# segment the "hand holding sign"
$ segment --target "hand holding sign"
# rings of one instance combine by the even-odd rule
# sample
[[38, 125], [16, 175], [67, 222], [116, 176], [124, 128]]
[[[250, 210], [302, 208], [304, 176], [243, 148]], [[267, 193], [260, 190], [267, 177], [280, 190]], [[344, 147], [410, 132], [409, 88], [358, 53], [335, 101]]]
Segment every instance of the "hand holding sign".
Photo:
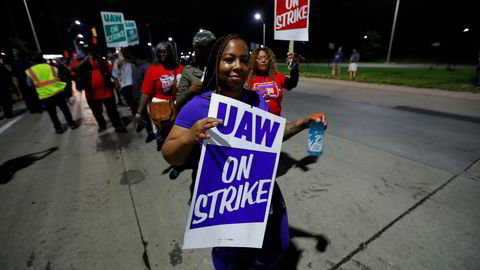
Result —
[[197, 121], [188, 131], [186, 134], [186, 143], [189, 144], [194, 144], [209, 138], [211, 137], [211, 135], [205, 132], [209, 129], [218, 126], [218, 125], [223, 123], [223, 119], [217, 119], [212, 117], [208, 117]]

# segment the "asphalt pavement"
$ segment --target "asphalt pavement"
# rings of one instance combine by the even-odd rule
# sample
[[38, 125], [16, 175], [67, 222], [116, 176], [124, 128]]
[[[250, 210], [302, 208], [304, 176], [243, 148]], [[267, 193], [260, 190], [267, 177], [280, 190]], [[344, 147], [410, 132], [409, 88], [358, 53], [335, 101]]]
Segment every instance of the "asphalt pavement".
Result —
[[[301, 78], [298, 87], [284, 95], [283, 116], [290, 120], [318, 111], [326, 112], [329, 121], [324, 154], [316, 161], [306, 155], [307, 131], [302, 132], [285, 143], [282, 150], [277, 179], [286, 200], [291, 234], [291, 246], [280, 269], [478, 269], [480, 248], [480, 163], [480, 97], [469, 93], [453, 95], [422, 89]], [[188, 208], [190, 171], [185, 171], [175, 180], [168, 179], [169, 167], [153, 143], [145, 144], [145, 133], [138, 134], [129, 126], [129, 134], [116, 134], [111, 126], [104, 134], [97, 134], [95, 122], [82, 94], [77, 96], [71, 110], [82, 126], [76, 130], [68, 130], [62, 135], [55, 134], [47, 114], [22, 114], [13, 119], [0, 119], [0, 162], [2, 177], [0, 187], [0, 269], [212, 269], [210, 249], [181, 250]], [[126, 107], [121, 107], [121, 114], [126, 117], [130, 113]], [[5, 176], [7, 170], [13, 173], [10, 178]]]

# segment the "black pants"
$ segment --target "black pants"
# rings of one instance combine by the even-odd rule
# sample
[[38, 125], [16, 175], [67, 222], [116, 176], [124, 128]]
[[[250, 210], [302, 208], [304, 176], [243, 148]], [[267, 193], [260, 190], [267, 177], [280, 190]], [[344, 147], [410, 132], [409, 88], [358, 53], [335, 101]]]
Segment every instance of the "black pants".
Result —
[[19, 82], [19, 88], [22, 94], [27, 108], [31, 113], [40, 112], [42, 111], [42, 105], [38, 97], [38, 95], [35, 89], [22, 82]]
[[[124, 99], [129, 107], [131, 111], [132, 115], [135, 115], [138, 109], [138, 103], [134, 95], [133, 88], [132, 84], [129, 86], [123, 87], [120, 91], [121, 94]], [[149, 133], [153, 133], [153, 129], [147, 109], [146, 110], [146, 106], [144, 110], [142, 113], [142, 118], [145, 122], [143, 123], [148, 134]]]
[[57, 116], [56, 106], [57, 107], [58, 106], [63, 113], [66, 121], [71, 126], [76, 124], [73, 119], [63, 94], [59, 93], [51, 97], [44, 99], [41, 100], [50, 117], [51, 120], [54, 125], [54, 128], [57, 130], [61, 129], [61, 124]]
[[105, 106], [108, 116], [110, 120], [115, 128], [119, 128], [123, 126], [120, 120], [120, 117], [116, 105], [115, 101], [115, 97], [111, 97], [111, 98], [99, 100], [95, 99], [87, 99], [87, 102], [92, 111], [93, 114], [100, 128], [106, 128], [106, 122], [103, 116], [103, 105]]
[[133, 89], [132, 85], [128, 85], [130, 86], [126, 86], [120, 89], [120, 92], [122, 96], [131, 110], [133, 115], [136, 113], [138, 106], [133, 94]]
[[5, 117], [9, 118], [13, 116], [13, 112], [12, 114], [13, 108], [13, 102], [11, 98], [11, 94], [8, 87], [0, 85], [0, 87], [3, 87], [0, 90], [0, 101]]

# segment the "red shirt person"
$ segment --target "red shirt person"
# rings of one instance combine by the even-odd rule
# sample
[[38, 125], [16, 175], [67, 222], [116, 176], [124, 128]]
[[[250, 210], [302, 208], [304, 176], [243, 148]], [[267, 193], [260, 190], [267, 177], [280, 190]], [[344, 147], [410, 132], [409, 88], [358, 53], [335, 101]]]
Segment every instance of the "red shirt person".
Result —
[[[133, 120], [135, 124], [141, 124], [141, 116], [146, 104], [153, 98], [164, 100], [175, 100], [175, 93], [179, 83], [184, 67], [178, 63], [174, 47], [171, 42], [164, 41], [159, 43], [156, 47], [156, 59], [155, 63], [149, 66], [144, 78], [143, 84], [141, 88], [142, 94], [137, 111]], [[170, 130], [173, 124], [174, 123], [162, 123], [157, 129], [156, 137], [157, 143], [157, 150], [160, 151], [164, 141]]]
[[88, 104], [99, 126], [98, 131], [100, 133], [106, 130], [107, 124], [103, 116], [103, 107], [105, 107], [108, 115], [114, 127], [116, 132], [125, 133], [127, 131], [121, 122], [119, 114], [115, 103], [114, 88], [114, 84], [111, 77], [111, 66], [104, 60], [97, 56], [93, 56], [89, 55], [80, 61], [76, 60], [72, 60], [72, 69], [75, 70], [81, 68], [92, 71], [90, 76], [89, 72], [84, 72], [85, 75], [90, 77], [82, 79], [88, 84], [85, 88], [85, 93]]
[[[296, 62], [292, 65], [292, 69], [290, 73], [290, 78], [276, 71], [275, 56], [272, 50], [268, 48], [256, 48], [251, 55], [250, 74], [245, 87], [249, 90], [257, 91], [263, 95], [268, 105], [268, 111], [274, 114], [280, 116], [281, 112], [281, 104], [284, 95], [283, 90], [291, 90], [297, 86], [299, 75], [298, 63]], [[293, 58], [294, 54], [289, 52], [289, 59]]]
[[175, 84], [178, 85], [183, 71], [185, 67], [181, 65], [171, 68], [165, 68], [165, 66], [161, 64], [153, 64], [155, 65], [150, 65], [146, 73], [142, 87], [143, 93], [144, 95], [160, 99], [167, 100], [175, 100], [175, 96], [173, 94]]

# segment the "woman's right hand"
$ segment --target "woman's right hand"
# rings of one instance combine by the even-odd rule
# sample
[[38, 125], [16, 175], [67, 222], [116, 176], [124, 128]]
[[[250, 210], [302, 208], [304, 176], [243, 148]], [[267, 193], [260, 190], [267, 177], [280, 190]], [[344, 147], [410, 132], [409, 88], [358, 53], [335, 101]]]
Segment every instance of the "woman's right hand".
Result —
[[211, 135], [205, 132], [209, 129], [218, 126], [218, 125], [223, 123], [223, 119], [211, 118], [213, 117], [208, 117], [199, 120], [190, 128], [186, 134], [186, 140], [187, 144], [194, 144], [209, 138], [211, 137]]

